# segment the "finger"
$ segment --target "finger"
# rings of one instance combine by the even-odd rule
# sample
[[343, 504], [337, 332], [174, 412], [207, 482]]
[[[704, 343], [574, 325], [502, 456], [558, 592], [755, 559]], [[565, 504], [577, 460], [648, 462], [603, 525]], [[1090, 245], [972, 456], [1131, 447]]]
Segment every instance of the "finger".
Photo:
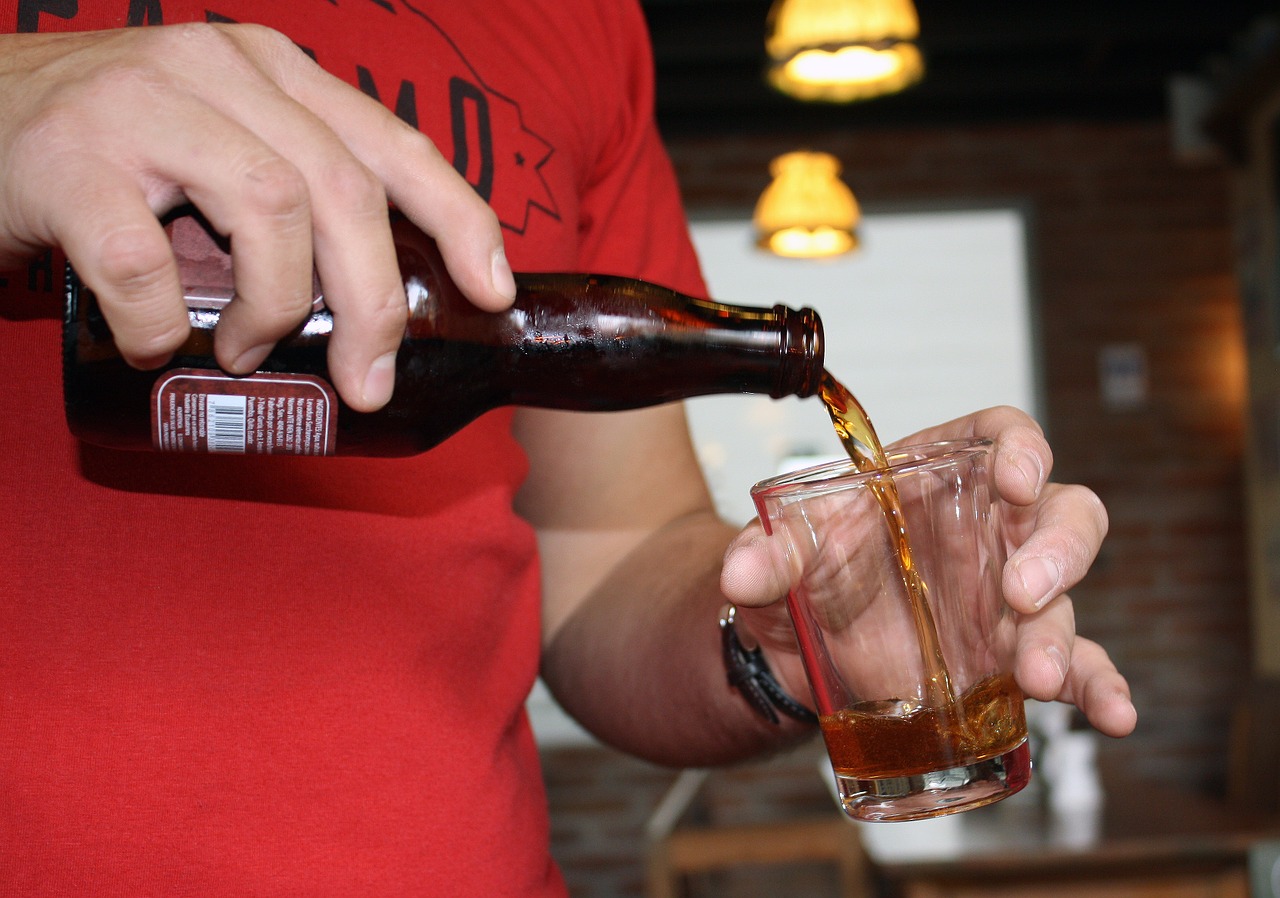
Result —
[[1047, 482], [1053, 465], [1052, 452], [1038, 424], [1024, 415], [1021, 420], [1008, 420], [1002, 429], [990, 431], [996, 443], [993, 477], [999, 497], [1014, 505], [1028, 505], [1039, 497]]
[[[300, 134], [310, 134], [304, 146], [290, 150], [290, 160], [308, 185], [309, 213], [304, 222], [308, 262], [312, 248], [326, 303], [334, 314], [334, 328], [328, 348], [329, 373], [336, 388], [350, 406], [362, 411], [373, 411], [387, 403], [394, 389], [395, 360], [408, 316], [407, 302], [390, 229], [386, 195], [375, 177], [318, 118], [269, 86], [264, 87], [264, 95], [247, 117], [254, 118], [265, 108], [276, 107], [268, 122], [257, 120], [254, 129], [271, 145], [286, 145]], [[310, 305], [309, 264], [304, 301]]]
[[500, 311], [509, 307], [516, 298], [516, 282], [504, 249], [502, 233], [495, 213], [469, 185], [457, 178], [455, 171], [430, 144], [423, 146], [414, 141], [425, 159], [411, 178], [397, 172], [384, 172], [391, 198], [423, 231], [435, 239], [452, 278], [467, 298], [480, 308], [490, 311]]
[[163, 229], [137, 187], [107, 167], [95, 165], [92, 160], [81, 160], [77, 164], [59, 166], [60, 188], [70, 199], [51, 208], [45, 226], [56, 244], [61, 245], [80, 278], [95, 294], [122, 358], [137, 368], [155, 368], [167, 361], [190, 332], [177, 266]]
[[[50, 230], [79, 276], [95, 295], [121, 355], [134, 368], [155, 368], [167, 362], [191, 330], [173, 253], [162, 227], [134, 185], [103, 177], [90, 184], [78, 184], [86, 193], [72, 206], [60, 207], [68, 215], [55, 215]], [[62, 188], [76, 192], [78, 179], [66, 178]], [[76, 215], [76, 207], [81, 207], [84, 215]]]
[[1025, 505], [1034, 501], [1048, 479], [1053, 463], [1051, 450], [1038, 423], [1024, 412], [1011, 406], [995, 406], [922, 431], [898, 442], [904, 445], [950, 439], [988, 438], [995, 443], [994, 477], [998, 493], [1005, 500], [1017, 505]]
[[1073, 605], [1066, 596], [1061, 596], [1037, 613], [1020, 615], [1017, 622], [1015, 668], [1015, 676], [1023, 690], [1030, 697], [1044, 701], [1056, 699], [1063, 690], [1070, 665], [1072, 644], [1076, 637]]
[[[236, 89], [219, 92], [210, 100], [227, 115], [241, 122], [296, 168], [306, 186], [309, 205], [310, 238], [327, 305], [334, 311], [334, 329], [329, 348], [329, 372], [337, 390], [352, 407], [366, 412], [378, 409], [390, 398], [394, 385], [395, 356], [407, 321], [407, 305], [389, 227], [386, 195], [376, 176], [351, 151], [327, 123], [283, 89], [302, 77], [323, 82], [325, 95], [315, 97], [319, 108], [357, 91], [324, 73], [283, 36], [267, 29], [249, 27], [217, 34], [248, 47], [261, 69], [223, 47], [224, 63], [237, 73]], [[280, 199], [276, 229], [289, 232], [294, 226], [291, 186], [283, 170], [267, 169], [267, 179]], [[373, 101], [363, 98], [382, 117], [395, 118]], [[256, 211], [246, 203], [241, 211], [252, 216]], [[233, 233], [233, 251], [240, 251]], [[271, 224], [271, 215], [260, 217]]]
[[[93, 114], [102, 106], [102, 98], [77, 82], [58, 90], [41, 90], [43, 67], [61, 65], [50, 40], [32, 36], [8, 62], [28, 72], [29, 95], [5, 95], [10, 115], [6, 121], [3, 205], [0, 212], [8, 238], [30, 246], [62, 246], [83, 282], [94, 291], [124, 359], [137, 367], [152, 368], [166, 361], [189, 332], [177, 268], [145, 184], [121, 166], [112, 147], [102, 147]], [[139, 79], [115, 78], [113, 83], [136, 87]], [[113, 121], [105, 134], [117, 134], [122, 123]], [[151, 190], [173, 200], [172, 188]]]
[[167, 172], [185, 186], [185, 192], [221, 234], [230, 235], [235, 286], [235, 297], [222, 311], [215, 338], [215, 354], [222, 368], [239, 375], [254, 371], [278, 341], [298, 325], [310, 312], [314, 298], [311, 214], [307, 184], [299, 171], [288, 161], [248, 132], [223, 120], [218, 136], [228, 151], [221, 154], [226, 163], [208, 165], [201, 171], [190, 170], [191, 155], [183, 156], [184, 165], [168, 164]]
[[1092, 491], [1083, 486], [1051, 484], [1044, 491], [1042, 500], [1034, 515], [1033, 530], [1012, 554], [1004, 569], [1002, 586], [1006, 599], [1015, 610], [1029, 612], [1042, 608], [1055, 597], [1079, 582], [1095, 559], [1108, 529], [1108, 517], [1104, 506]]
[[786, 594], [791, 584], [791, 572], [786, 560], [782, 540], [765, 534], [760, 522], [753, 522], [737, 535], [727, 548], [724, 558], [720, 582], [721, 591], [730, 602], [747, 607], [759, 607], [776, 601]]
[[1123, 737], [1133, 732], [1137, 723], [1137, 710], [1133, 703], [1128, 683], [1118, 671], [1103, 648], [1091, 640], [1077, 638], [1074, 644], [1069, 671], [1059, 700], [1072, 703], [1080, 709], [1093, 727], [1108, 736]]
[[[277, 342], [304, 319], [313, 304], [311, 210], [307, 184], [301, 172], [250, 130], [185, 91], [150, 88], [146, 111], [124, 121], [100, 120], [95, 130], [106, 133], [113, 127], [124, 133], [108, 142], [111, 157], [130, 160], [139, 181], [178, 185], [185, 196], [198, 206], [218, 232], [231, 238], [236, 295], [222, 312], [215, 340], [215, 355], [223, 369], [238, 374], [253, 372]], [[150, 203], [157, 213], [168, 194], [162, 190]]]
[[1109, 736], [1125, 736], [1135, 728], [1137, 716], [1127, 683], [1103, 648], [1095, 642], [1076, 635], [1072, 604], [1066, 596], [1061, 596], [1035, 615], [1022, 615], [1018, 624], [1015, 676], [1027, 697], [1043, 701], [1062, 701], [1074, 704], [1080, 708], [1092, 725]]
[[335, 81], [314, 65], [300, 67], [289, 75], [290, 90], [302, 103], [317, 110], [324, 120], [385, 187], [389, 197], [412, 221], [437, 241], [451, 275], [464, 294], [479, 307], [494, 311], [507, 308], [515, 298], [516, 285], [505, 253], [500, 225], [492, 210], [426, 137], [388, 112], [383, 106], [346, 84]]

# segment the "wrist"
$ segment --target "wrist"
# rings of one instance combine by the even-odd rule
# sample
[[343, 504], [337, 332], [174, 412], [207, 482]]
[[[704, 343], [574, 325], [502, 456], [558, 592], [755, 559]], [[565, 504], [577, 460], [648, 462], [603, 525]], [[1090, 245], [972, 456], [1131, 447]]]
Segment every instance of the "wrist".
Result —
[[[767, 661], [759, 642], [741, 630], [739, 609], [729, 602], [720, 611], [721, 644], [728, 682], [758, 714], [776, 725], [781, 723], [781, 715], [811, 725], [817, 724], [817, 716], [795, 692], [788, 689]], [[809, 696], [807, 681], [800, 677], [805, 689], [800, 693], [806, 700]]]

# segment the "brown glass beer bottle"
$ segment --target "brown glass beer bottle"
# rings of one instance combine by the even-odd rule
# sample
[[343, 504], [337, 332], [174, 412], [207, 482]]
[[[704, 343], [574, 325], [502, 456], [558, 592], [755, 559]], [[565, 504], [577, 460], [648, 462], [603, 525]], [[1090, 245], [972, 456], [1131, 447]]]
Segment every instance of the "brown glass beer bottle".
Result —
[[317, 289], [315, 309], [303, 326], [277, 346], [254, 375], [232, 378], [219, 370], [213, 356], [213, 331], [232, 288], [230, 260], [194, 218], [178, 218], [168, 226], [182, 270], [192, 329], [187, 341], [163, 369], [139, 372], [122, 360], [92, 294], [69, 271], [64, 339], [65, 408], [71, 430], [84, 441], [112, 448], [203, 452], [404, 456], [428, 450], [484, 412], [505, 405], [596, 411], [636, 408], [699, 395], [735, 393], [811, 396], [821, 388], [823, 368], [822, 322], [812, 309], [752, 308], [699, 300], [638, 280], [582, 274], [518, 274], [515, 306], [501, 314], [481, 311], [467, 301], [449, 278], [433, 241], [401, 218], [392, 225], [411, 312], [398, 357], [395, 394], [381, 411], [361, 414], [341, 404], [327, 378], [326, 352], [333, 321]]

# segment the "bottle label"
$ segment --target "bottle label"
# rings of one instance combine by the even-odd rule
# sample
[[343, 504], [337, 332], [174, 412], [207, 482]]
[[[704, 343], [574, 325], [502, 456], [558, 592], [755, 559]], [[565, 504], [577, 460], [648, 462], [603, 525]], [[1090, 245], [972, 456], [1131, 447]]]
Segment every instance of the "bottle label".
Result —
[[152, 443], [158, 451], [285, 455], [330, 455], [334, 452], [338, 403], [332, 387], [323, 379], [308, 375], [260, 373], [237, 379], [217, 370], [173, 369], [158, 379], [152, 391]]

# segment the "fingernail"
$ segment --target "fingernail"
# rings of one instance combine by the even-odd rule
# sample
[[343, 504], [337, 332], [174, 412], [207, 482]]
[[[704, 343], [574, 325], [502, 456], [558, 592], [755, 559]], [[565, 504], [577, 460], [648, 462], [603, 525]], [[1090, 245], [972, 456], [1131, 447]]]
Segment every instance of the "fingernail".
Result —
[[1068, 667], [1066, 659], [1061, 650], [1057, 645], [1047, 645], [1044, 651], [1047, 657], [1048, 657], [1058, 673], [1060, 681], [1065, 682]]
[[385, 354], [374, 361], [367, 372], [363, 387], [363, 398], [366, 404], [372, 407], [382, 407], [391, 397], [394, 389], [396, 354], [393, 352]]
[[516, 293], [516, 285], [513, 273], [503, 248], [501, 247], [494, 251], [492, 259], [492, 270], [491, 274], [493, 287], [497, 293], [509, 300], [514, 300]]
[[1038, 457], [1031, 452], [1019, 452], [1015, 460], [1015, 467], [1031, 488], [1034, 494], [1038, 494], [1043, 485], [1045, 474], [1043, 467]]
[[274, 345], [269, 343], [256, 346], [240, 354], [234, 362], [231, 373], [236, 374], [245, 374], [255, 371], [270, 353]]
[[1033, 557], [1020, 562], [1016, 568], [1027, 597], [1032, 600], [1036, 609], [1042, 607], [1051, 597], [1060, 577], [1060, 570], [1052, 560], [1044, 557]]

